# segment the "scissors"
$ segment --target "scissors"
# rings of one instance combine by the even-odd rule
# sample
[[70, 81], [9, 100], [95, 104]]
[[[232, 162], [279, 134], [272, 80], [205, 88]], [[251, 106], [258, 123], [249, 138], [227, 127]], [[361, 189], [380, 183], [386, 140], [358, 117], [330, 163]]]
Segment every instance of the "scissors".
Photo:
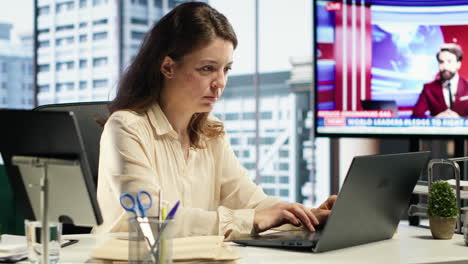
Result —
[[[134, 196], [131, 194], [127, 193], [123, 193], [120, 197], [120, 202], [122, 206], [126, 211], [134, 213], [137, 217], [142, 217], [146, 219], [147, 215], [146, 211], [152, 207], [152, 197], [147, 191], [141, 190]], [[144, 204], [142, 201], [143, 196], [147, 197], [149, 201], [148, 204]]]
[[[149, 221], [146, 211], [152, 207], [152, 197], [147, 191], [141, 190], [134, 196], [128, 193], [121, 194], [120, 199], [121, 206], [127, 211], [135, 214], [137, 222], [144, 237], [146, 238], [148, 250], [151, 250], [153, 245], [156, 243], [156, 240]], [[142, 201], [142, 198], [145, 196], [148, 198], [149, 202], [145, 205]]]

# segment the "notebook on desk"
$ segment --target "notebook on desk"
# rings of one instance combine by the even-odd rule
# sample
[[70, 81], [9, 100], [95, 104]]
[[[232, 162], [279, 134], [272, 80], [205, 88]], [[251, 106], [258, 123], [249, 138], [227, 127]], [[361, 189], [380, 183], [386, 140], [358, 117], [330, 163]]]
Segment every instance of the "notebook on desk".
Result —
[[287, 231], [255, 236], [233, 241], [243, 245], [278, 247], [309, 248], [314, 252], [321, 252], [353, 246], [388, 239], [392, 237], [396, 229], [402, 214], [406, 209], [409, 203], [410, 197], [422, 170], [425, 166], [429, 158], [430, 152], [415, 152], [409, 153], [383, 155], [359, 156], [354, 158], [348, 172], [331, 214], [322, 230], [316, 232], [302, 231]]

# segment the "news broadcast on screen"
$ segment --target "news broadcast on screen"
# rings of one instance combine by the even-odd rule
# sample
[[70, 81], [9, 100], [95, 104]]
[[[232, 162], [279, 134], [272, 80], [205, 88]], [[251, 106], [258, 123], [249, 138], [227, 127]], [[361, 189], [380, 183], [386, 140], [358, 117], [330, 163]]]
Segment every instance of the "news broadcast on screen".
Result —
[[330, 1], [316, 1], [315, 8], [315, 96], [316, 132], [320, 135], [417, 135], [426, 136], [449, 135], [468, 135], [468, 62], [463, 59], [464, 52], [468, 52], [468, 6], [405, 6], [405, 1], [392, 1], [392, 6], [387, 5], [385, 0], [379, 1], [353, 1], [349, 3]]

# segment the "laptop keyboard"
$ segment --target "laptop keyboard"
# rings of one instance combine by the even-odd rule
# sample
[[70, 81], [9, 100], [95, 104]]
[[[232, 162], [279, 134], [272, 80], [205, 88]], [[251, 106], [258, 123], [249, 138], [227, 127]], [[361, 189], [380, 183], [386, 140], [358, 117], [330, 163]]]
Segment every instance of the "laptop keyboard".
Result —
[[318, 241], [319, 238], [321, 234], [321, 231], [317, 231], [313, 232], [307, 231], [303, 230], [305, 231], [285, 231], [277, 232], [269, 234], [256, 236], [255, 239], [260, 240], [270, 240], [274, 239], [274, 240], [295, 241]]

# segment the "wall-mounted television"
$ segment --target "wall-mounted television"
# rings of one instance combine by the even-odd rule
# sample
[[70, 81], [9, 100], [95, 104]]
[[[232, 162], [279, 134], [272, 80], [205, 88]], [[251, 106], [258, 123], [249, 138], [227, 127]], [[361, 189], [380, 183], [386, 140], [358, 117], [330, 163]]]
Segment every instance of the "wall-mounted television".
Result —
[[[468, 135], [468, 81], [463, 80], [468, 77], [468, 58], [462, 59], [458, 74], [454, 79], [442, 78], [439, 68], [440, 60], [435, 56], [441, 47], [449, 43], [456, 43], [468, 55], [468, 1], [422, 1], [410, 0], [390, 1], [386, 0], [364, 1], [328, 1], [316, 0], [315, 4], [314, 21], [315, 117], [315, 127], [318, 136], [356, 136], [390, 135], [441, 136]], [[420, 98], [427, 96], [426, 92], [422, 96], [424, 84], [439, 86], [431, 96], [444, 108], [451, 110], [457, 115], [439, 115], [430, 101], [417, 116], [415, 106]], [[457, 77], [456, 87], [450, 90], [450, 85]]]

